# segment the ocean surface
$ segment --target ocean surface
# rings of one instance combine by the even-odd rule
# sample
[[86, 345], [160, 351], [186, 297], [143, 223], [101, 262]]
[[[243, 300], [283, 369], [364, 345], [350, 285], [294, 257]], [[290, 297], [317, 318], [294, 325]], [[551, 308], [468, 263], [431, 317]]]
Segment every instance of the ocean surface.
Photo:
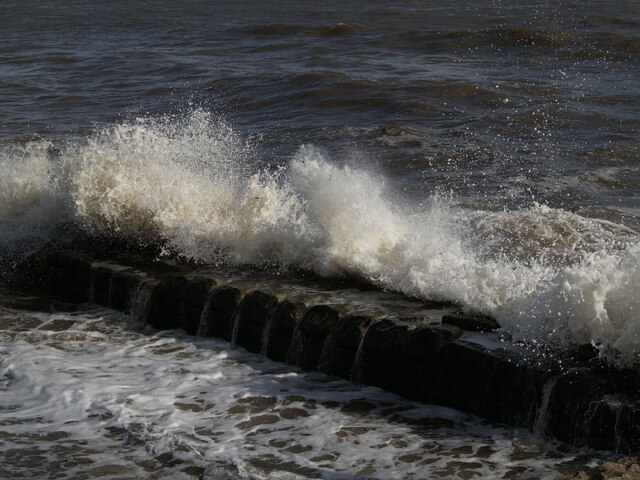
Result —
[[0, 476], [10, 478], [394, 478], [551, 478], [600, 454], [575, 451], [450, 410], [411, 403], [376, 390], [294, 371], [216, 341], [144, 329], [131, 318], [89, 305], [71, 307], [51, 300], [20, 296], [12, 290], [12, 270], [30, 251], [95, 235], [208, 264], [271, 270], [279, 274], [307, 271], [332, 279], [350, 278], [377, 288], [418, 298], [452, 302], [465, 311], [496, 317], [507, 340], [561, 352], [585, 344], [593, 344], [605, 362], [638, 369], [640, 352], [640, 3], [619, 0], [549, 1], [390, 2], [189, 1], [89, 2], [9, 0], [0, 3], [0, 360]]

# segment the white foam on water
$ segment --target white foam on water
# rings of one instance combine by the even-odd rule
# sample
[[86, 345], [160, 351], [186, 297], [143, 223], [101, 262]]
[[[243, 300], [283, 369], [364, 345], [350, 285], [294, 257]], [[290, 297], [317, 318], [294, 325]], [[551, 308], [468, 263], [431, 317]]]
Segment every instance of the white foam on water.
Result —
[[554, 444], [539, 444], [524, 432], [490, 424], [453, 410], [407, 401], [372, 387], [354, 386], [345, 381], [317, 374], [303, 374], [215, 340], [200, 341], [181, 332], [138, 332], [127, 329], [127, 317], [104, 310], [83, 310], [73, 313], [21, 313], [4, 308], [0, 313], [0, 389], [0, 431], [5, 447], [0, 468], [8, 478], [54, 475], [59, 478], [122, 478], [125, 474], [135, 478], [231, 478], [235, 479], [314, 478], [339, 479], [372, 478], [398, 479], [425, 478], [503, 478], [504, 474], [527, 478], [554, 478], [558, 471], [594, 452], [559, 452]]
[[416, 207], [395, 199], [383, 176], [356, 166], [336, 161], [312, 146], [302, 146], [284, 169], [260, 170], [255, 150], [215, 117], [199, 110], [184, 118], [142, 119], [100, 130], [84, 142], [76, 142], [62, 150], [50, 178], [37, 182], [46, 193], [28, 193], [25, 199], [4, 200], [6, 211], [14, 215], [48, 195], [64, 201], [77, 223], [86, 229], [139, 241], [163, 242], [167, 251], [205, 262], [304, 268], [328, 276], [352, 276], [384, 288], [423, 298], [447, 300], [462, 305], [466, 310], [494, 316], [514, 339], [553, 345], [565, 350], [583, 342], [597, 344], [603, 356], [618, 364], [634, 364], [640, 360], [640, 318], [637, 293], [640, 289], [640, 243], [636, 232], [623, 226], [540, 205], [514, 211], [488, 212], [458, 208], [453, 201], [434, 195]]

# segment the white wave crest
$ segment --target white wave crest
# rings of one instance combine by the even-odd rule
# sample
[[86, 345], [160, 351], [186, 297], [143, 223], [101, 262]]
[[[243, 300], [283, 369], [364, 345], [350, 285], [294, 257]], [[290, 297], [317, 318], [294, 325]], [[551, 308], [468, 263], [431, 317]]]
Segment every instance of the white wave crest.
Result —
[[353, 165], [336, 163], [312, 146], [302, 146], [285, 168], [265, 171], [250, 145], [242, 141], [230, 128], [207, 113], [198, 110], [186, 119], [145, 119], [108, 128], [62, 151], [54, 179], [32, 173], [29, 168], [15, 174], [14, 184], [34, 182], [34, 188], [15, 189], [3, 199], [2, 216], [14, 214], [32, 203], [42, 189], [65, 199], [77, 222], [90, 230], [145, 241], [163, 240], [170, 250], [200, 261], [304, 268], [328, 276], [348, 275], [358, 277], [381, 287], [419, 297], [455, 301], [469, 311], [495, 316], [514, 338], [564, 347], [590, 342], [599, 346], [603, 355], [621, 364], [637, 363], [640, 350], [640, 244], [636, 233], [621, 226], [538, 205], [523, 210], [494, 213], [461, 209], [435, 195], [418, 208], [391, 201], [384, 177]]

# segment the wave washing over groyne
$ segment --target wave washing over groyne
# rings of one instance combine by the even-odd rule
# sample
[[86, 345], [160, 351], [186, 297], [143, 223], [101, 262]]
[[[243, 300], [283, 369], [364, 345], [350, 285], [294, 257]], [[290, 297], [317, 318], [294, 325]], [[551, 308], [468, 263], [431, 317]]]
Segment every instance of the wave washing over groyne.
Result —
[[381, 174], [357, 164], [336, 159], [312, 146], [301, 146], [290, 162], [277, 168], [251, 169], [256, 156], [251, 144], [214, 116], [199, 110], [183, 117], [146, 118], [101, 129], [86, 139], [54, 145], [44, 140], [2, 147], [2, 191], [3, 233], [6, 243], [31, 241], [72, 224], [86, 232], [137, 245], [155, 245], [162, 254], [208, 264], [309, 271], [330, 278], [347, 277], [417, 298], [453, 302], [466, 312], [494, 317], [513, 340], [563, 351], [590, 343], [606, 361], [619, 366], [637, 366], [640, 350], [640, 298], [640, 243], [637, 233], [626, 226], [540, 205], [515, 210], [487, 211], [464, 209], [436, 193], [417, 204], [402, 199]]
[[638, 472], [640, 371], [640, 148], [638, 141], [640, 4], [616, 0], [417, 2], [378, 1], [322, 2], [191, 0], [187, 2], [73, 2], [44, 0], [1, 2], [0, 72], [0, 478], [17, 478], [282, 479], [522, 479], [593, 478]]

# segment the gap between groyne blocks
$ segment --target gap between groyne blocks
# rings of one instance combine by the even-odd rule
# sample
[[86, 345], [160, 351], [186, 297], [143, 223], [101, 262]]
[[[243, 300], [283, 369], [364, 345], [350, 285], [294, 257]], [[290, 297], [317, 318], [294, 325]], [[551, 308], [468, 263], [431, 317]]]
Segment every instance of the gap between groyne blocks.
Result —
[[191, 335], [220, 338], [276, 361], [285, 362], [306, 371], [318, 371], [367, 385], [377, 386], [410, 399], [451, 407], [495, 421], [529, 429], [536, 434], [576, 445], [625, 453], [637, 453], [640, 449], [640, 373], [634, 370], [620, 370], [603, 364], [595, 358], [554, 361], [514, 348], [486, 346], [477, 337], [496, 335], [489, 333], [477, 333], [470, 339], [465, 330], [487, 331], [495, 328], [491, 321], [449, 314], [436, 323], [423, 315], [404, 315], [343, 301], [337, 301], [326, 291], [311, 288], [302, 281], [294, 286], [225, 274], [201, 267], [169, 261], [150, 260], [140, 255], [122, 252], [105, 258], [76, 251], [34, 253], [20, 269], [22, 285], [52, 293], [69, 302], [90, 302], [135, 315], [159, 329], [183, 329]]

